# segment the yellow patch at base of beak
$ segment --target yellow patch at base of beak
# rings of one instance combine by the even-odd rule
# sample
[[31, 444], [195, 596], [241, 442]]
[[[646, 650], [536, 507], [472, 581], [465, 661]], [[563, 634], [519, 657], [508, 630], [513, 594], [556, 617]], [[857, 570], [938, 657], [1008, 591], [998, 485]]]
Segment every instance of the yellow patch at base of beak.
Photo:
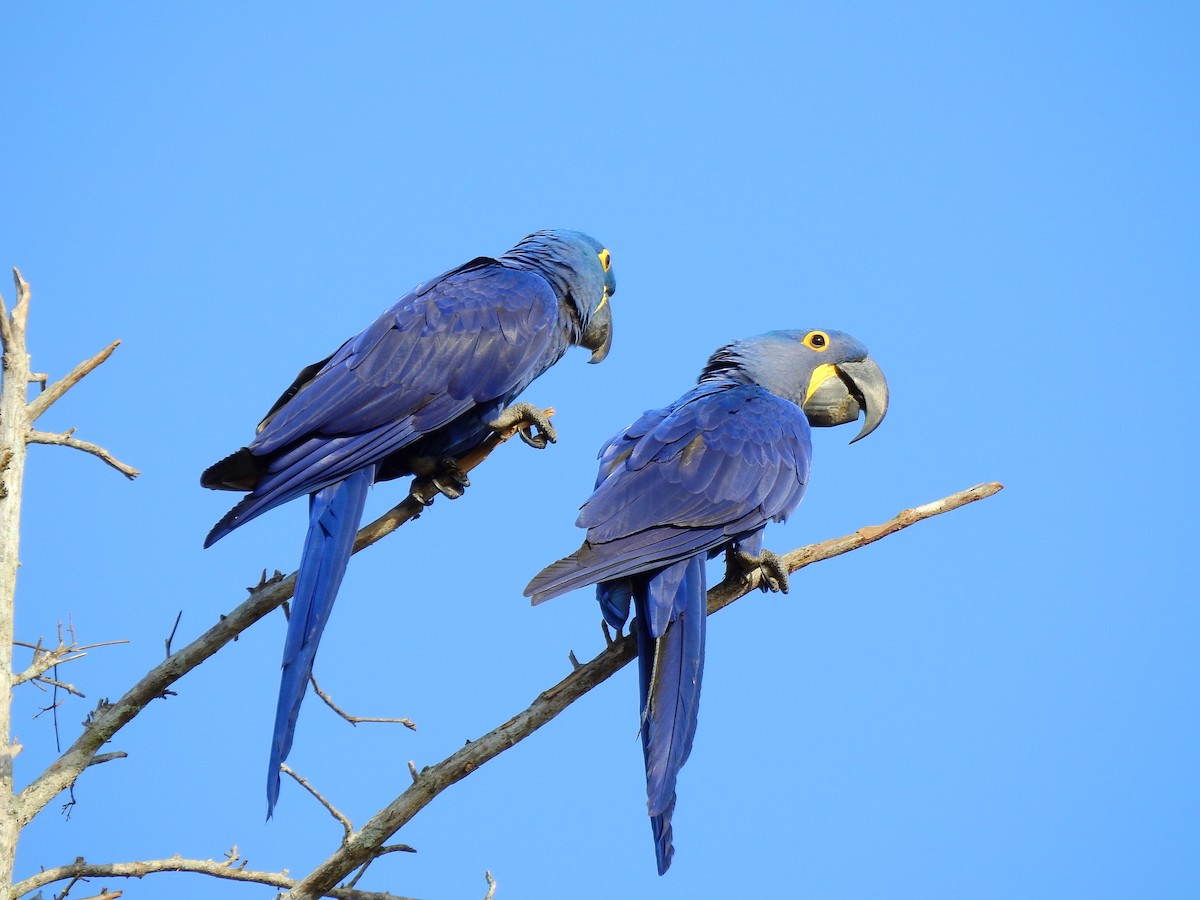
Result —
[[603, 286], [603, 293], [601, 302], [592, 313], [594, 315], [602, 309], [608, 301], [609, 293], [607, 286]]
[[804, 401], [806, 404], [815, 391], [827, 380], [832, 377], [837, 377], [837, 370], [835, 365], [831, 364], [822, 364], [815, 368], [810, 378], [809, 383], [805, 395]]

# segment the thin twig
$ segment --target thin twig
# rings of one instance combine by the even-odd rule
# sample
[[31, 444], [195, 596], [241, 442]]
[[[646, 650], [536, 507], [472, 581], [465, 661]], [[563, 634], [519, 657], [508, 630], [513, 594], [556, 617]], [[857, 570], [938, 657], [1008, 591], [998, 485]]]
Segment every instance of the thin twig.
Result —
[[54, 403], [88, 374], [105, 361], [120, 344], [120, 340], [116, 340], [89, 359], [80, 363], [65, 376], [42, 391], [37, 398], [28, 404], [27, 409], [28, 422], [32, 424]]
[[[78, 645], [73, 642], [71, 645], [66, 645], [66, 649], [72, 652], [81, 652], [102, 647], [131, 643], [129, 639], [115, 639], [113, 640], [98, 642], [86, 645]], [[14, 646], [19, 646], [30, 649], [37, 650], [42, 650], [43, 648], [39, 638], [39, 643], [31, 644], [25, 641], [17, 640], [13, 641]]]
[[488, 890], [485, 896], [484, 900], [493, 900], [497, 885], [495, 880], [489, 870], [485, 870], [485, 876], [488, 886]]
[[[627, 634], [606, 647], [601, 653], [536, 698], [532, 705], [480, 738], [471, 742], [440, 762], [422, 770], [409, 787], [303, 879], [289, 896], [290, 900], [313, 900], [372, 856], [381, 845], [446, 788], [455, 783], [539, 729], [585, 693], [599, 685], [636, 656], [636, 637]], [[799, 549], [784, 556], [789, 572], [850, 551], [921, 521], [997, 493], [1003, 485], [993, 483], [980, 485], [935, 502], [904, 511], [884, 524], [863, 528], [852, 534]], [[753, 590], [757, 581], [738, 578], [735, 583], [723, 582], [708, 592], [708, 610], [710, 614]]]
[[[413, 731], [417, 730], [416, 724], [406, 717], [397, 718], [391, 717], [366, 717], [350, 714], [339, 706], [326, 691], [321, 688], [314, 674], [310, 673], [309, 681], [315, 693], [325, 704], [341, 718], [353, 726], [360, 724], [367, 723], [401, 724]], [[281, 606], [286, 620], [290, 621], [291, 615], [289, 603], [285, 601]], [[260, 584], [266, 582], [265, 570]], [[282, 576], [278, 571], [276, 575]]]
[[165, 641], [165, 655], [168, 659], [171, 654], [171, 647], [183, 614], [182, 608], [178, 613], [173, 625], [172, 629]]
[[31, 443], [64, 446], [79, 450], [96, 456], [132, 480], [139, 475], [140, 471], [116, 459], [108, 450], [95, 444], [78, 439], [73, 436], [74, 428], [60, 433], [53, 433], [30, 429], [27, 435], [27, 441]]
[[407, 844], [398, 844], [381, 847], [378, 853], [360, 867], [351, 879], [345, 885], [348, 889], [353, 889], [361, 878], [365, 875], [371, 864], [383, 856], [395, 852], [401, 852], [416, 853], [416, 850]]
[[128, 757], [127, 751], [114, 751], [108, 753], [95, 755], [89, 762], [88, 767], [105, 763], [118, 759], [124, 759]]
[[314, 676], [310, 675], [310, 682], [317, 696], [332, 710], [340, 717], [354, 726], [363, 723], [375, 723], [400, 724], [413, 731], [417, 731], [417, 725], [408, 718], [370, 717], [353, 715], [340, 708], [332, 699], [319, 685]]
[[345, 837], [349, 837], [353, 832], [353, 827], [349, 818], [342, 813], [306, 780], [285, 763], [280, 763], [280, 770], [290, 776], [307, 791], [342, 825]]
[[86, 698], [85, 694], [79, 690], [72, 684], [59, 681], [44, 675], [40, 675], [33, 679], [36, 683], [43, 684], [58, 688], [66, 691], [70, 694], [82, 698]]
[[129, 643], [128, 639], [123, 639], [101, 642], [80, 646], [73, 642], [69, 645], [63, 642], [60, 635], [59, 645], [51, 651], [42, 646], [40, 638], [36, 645], [17, 640], [13, 641], [14, 646], [21, 646], [34, 651], [33, 661], [25, 670], [14, 676], [14, 685], [35, 679], [58, 665], [77, 660], [87, 655], [86, 651], [101, 647]]

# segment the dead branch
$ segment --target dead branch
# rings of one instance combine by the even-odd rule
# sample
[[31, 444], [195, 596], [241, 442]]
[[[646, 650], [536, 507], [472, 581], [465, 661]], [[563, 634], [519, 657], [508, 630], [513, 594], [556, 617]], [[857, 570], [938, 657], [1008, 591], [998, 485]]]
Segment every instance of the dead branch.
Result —
[[177, 615], [171, 631], [165, 641], [165, 657], [169, 658], [171, 654], [171, 648], [179, 625], [183, 614], [182, 608]]
[[109, 753], [95, 755], [89, 762], [89, 767], [101, 764], [118, 759], [124, 759], [128, 757], [127, 751], [114, 751]]
[[65, 691], [69, 694], [82, 698], [86, 698], [86, 695], [72, 684], [59, 681], [44, 675], [40, 675], [32, 679], [35, 684], [55, 687]]
[[342, 826], [345, 837], [349, 837], [353, 832], [353, 827], [348, 817], [341, 812], [306, 780], [285, 763], [280, 763], [280, 770], [290, 776], [302, 787], [310, 793], [335, 819]]
[[42, 646], [41, 639], [35, 644], [14, 640], [12, 644], [34, 650], [33, 659], [30, 665], [20, 673], [14, 676], [14, 686], [38, 678], [55, 666], [80, 659], [87, 655], [86, 651], [100, 647], [129, 643], [126, 639], [107, 641], [80, 646], [73, 640], [67, 645], [60, 637], [59, 644], [53, 649], [47, 649]]
[[[353, 715], [341, 708], [319, 684], [314, 675], [310, 673], [309, 682], [315, 693], [325, 704], [331, 710], [341, 718], [353, 726], [370, 723], [393, 724], [401, 724], [413, 731], [417, 730], [416, 724], [406, 717], [368, 717]], [[289, 603], [285, 602], [280, 606], [286, 619], [290, 620], [291, 615]], [[265, 569], [261, 583], [266, 583]]]
[[[561, 711], [628, 663], [636, 655], [636, 638], [628, 634], [607, 646], [597, 657], [573, 670], [567, 677], [537, 697], [532, 705], [495, 729], [418, 774], [413, 784], [304, 878], [288, 896], [290, 900], [315, 900], [349, 873], [369, 860], [381, 845], [446, 788], [467, 776], [480, 766], [515, 745], [558, 715]], [[995, 482], [971, 488], [930, 504], [906, 510], [881, 525], [859, 529], [856, 533], [801, 548], [784, 556], [789, 572], [851, 551], [921, 521], [997, 493], [1003, 486]], [[708, 609], [710, 614], [752, 591], [757, 585], [753, 579], [738, 579], [733, 585], [723, 581], [709, 592]]]
[[[87, 878], [142, 878], [148, 875], [166, 872], [184, 872], [207, 875], [221, 879], [262, 884], [285, 890], [292, 888], [298, 881], [283, 873], [245, 869], [245, 861], [239, 866], [234, 865], [240, 858], [235, 848], [224, 860], [185, 859], [179, 856], [164, 859], [117, 863], [90, 864], [80, 857], [71, 864], [47, 869], [15, 884], [10, 895], [15, 900], [40, 888], [59, 881]], [[341, 888], [332, 888], [320, 896], [346, 900], [413, 900], [392, 893], [364, 891]]]
[[345, 884], [346, 888], [352, 889], [356, 886], [358, 882], [366, 873], [371, 864], [383, 856], [391, 853], [398, 852], [416, 853], [416, 850], [407, 844], [399, 844], [395, 845], [389, 845], [381, 847], [378, 854], [374, 856], [360, 867], [351, 879]]
[[[79, 900], [118, 900], [125, 895], [122, 889], [110, 892], [106, 889], [102, 889], [101, 893], [87, 898], [79, 898]], [[60, 894], [56, 900], [62, 900], [65, 894]]]
[[[78, 364], [71, 372], [44, 390], [36, 399], [29, 403], [26, 411], [28, 423], [32, 424], [54, 403], [88, 374], [105, 361], [120, 344], [120, 340], [116, 340], [91, 358]], [[32, 381], [43, 381], [45, 376], [39, 376]]]
[[333, 700], [319, 685], [314, 676], [310, 676], [310, 683], [318, 697], [333, 711], [340, 717], [353, 726], [360, 724], [370, 723], [401, 724], [413, 731], [417, 731], [417, 725], [406, 717], [395, 718], [383, 717], [370, 717], [353, 715], [340, 708]]
[[96, 456], [131, 480], [135, 479], [141, 472], [117, 459], [107, 450], [95, 444], [73, 437], [75, 428], [59, 433], [52, 433], [31, 429], [27, 432], [27, 441], [31, 443], [64, 446], [79, 450]]

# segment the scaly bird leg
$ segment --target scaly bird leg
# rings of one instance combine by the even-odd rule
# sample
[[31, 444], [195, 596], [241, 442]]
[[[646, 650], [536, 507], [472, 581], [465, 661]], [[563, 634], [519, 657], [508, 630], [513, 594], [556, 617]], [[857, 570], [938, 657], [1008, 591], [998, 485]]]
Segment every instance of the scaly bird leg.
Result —
[[494, 420], [485, 422], [486, 426], [500, 433], [515, 427], [523, 442], [536, 449], [545, 449], [548, 443], [557, 443], [557, 433], [552, 425], [546, 412], [526, 402], [519, 402], [502, 411]]
[[431, 485], [441, 494], [451, 500], [460, 498], [470, 483], [466, 473], [460, 468], [456, 460], [445, 456], [419, 474], [412, 482], [409, 495], [413, 499], [425, 506], [430, 506], [434, 498], [424, 499], [422, 488]]
[[789, 592], [789, 573], [782, 557], [769, 550], [762, 550], [757, 556], [731, 545], [726, 553], [727, 577], [734, 574], [747, 582], [757, 569], [760, 575], [759, 588], [763, 591]]

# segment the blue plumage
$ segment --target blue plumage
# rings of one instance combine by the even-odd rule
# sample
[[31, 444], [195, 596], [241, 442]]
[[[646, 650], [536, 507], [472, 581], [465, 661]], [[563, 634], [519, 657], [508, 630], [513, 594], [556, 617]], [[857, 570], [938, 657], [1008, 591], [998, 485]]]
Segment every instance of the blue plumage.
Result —
[[[345, 570], [370, 484], [407, 475], [433, 476], [487, 438], [517, 395], [575, 344], [593, 350], [592, 363], [604, 359], [611, 342], [611, 315], [607, 300], [616, 289], [609, 252], [591, 237], [578, 232], [553, 230], [534, 233], [499, 258], [481, 257], [418, 286], [325, 360], [305, 368], [264, 419], [253, 442], [205, 471], [200, 482], [206, 487], [250, 492], [210, 530], [205, 547], [266, 511], [304, 494], [310, 494], [310, 519], [285, 646], [282, 680], [268, 776], [268, 817], [278, 799], [280, 762], [286, 758], [318, 643]], [[458, 495], [436, 481], [445, 494]]]
[[704, 658], [706, 611], [705, 560], [726, 549], [739, 566], [762, 565], [768, 582], [786, 590], [786, 573], [769, 553], [758, 557], [765, 523], [785, 520], [802, 499], [808, 481], [811, 457], [810, 424], [831, 425], [856, 420], [861, 408], [868, 413], [862, 437], [882, 421], [888, 396], [882, 374], [855, 339], [837, 332], [784, 331], [730, 344], [713, 354], [697, 385], [668, 407], [648, 412], [602, 447], [595, 491], [582, 508], [577, 524], [588, 531], [581, 549], [541, 571], [525, 590], [535, 604], [594, 582], [605, 621], [619, 630], [633, 606], [639, 657], [641, 728], [650, 815], [659, 874], [665, 873], [673, 856], [672, 817], [677, 776], [689, 754], [695, 734]]

